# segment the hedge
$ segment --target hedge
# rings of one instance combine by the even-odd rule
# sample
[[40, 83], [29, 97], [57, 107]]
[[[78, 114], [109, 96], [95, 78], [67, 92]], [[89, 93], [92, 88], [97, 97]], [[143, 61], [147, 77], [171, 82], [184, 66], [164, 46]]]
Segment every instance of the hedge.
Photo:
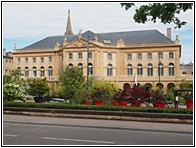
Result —
[[60, 109], [71, 109], [88, 110], [96, 110], [113, 111], [120, 111], [137, 112], [143, 112], [160, 113], [169, 113], [186, 114], [193, 114], [193, 110], [191, 109], [183, 109], [167, 108], [163, 108], [145, 107], [139, 107], [137, 108], [133, 107], [129, 107], [111, 106], [104, 106], [86, 105], [78, 105], [63, 103], [56, 103], [52, 104], [46, 103], [41, 103], [23, 102], [4, 102], [3, 105], [3, 107], [15, 107], [32, 108], [43, 108]]

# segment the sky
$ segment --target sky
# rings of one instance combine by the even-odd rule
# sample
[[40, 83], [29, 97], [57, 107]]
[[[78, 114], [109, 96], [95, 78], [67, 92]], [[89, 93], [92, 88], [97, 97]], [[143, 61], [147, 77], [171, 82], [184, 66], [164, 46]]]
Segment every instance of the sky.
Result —
[[[150, 22], [143, 24], [139, 24], [134, 21], [133, 16], [135, 12], [135, 8], [127, 11], [121, 7], [120, 2], [2, 2], [2, 49], [13, 52], [13, 48], [15, 43], [17, 49], [21, 49], [29, 45], [45, 38], [49, 36], [62, 35], [65, 33], [66, 29], [68, 13], [68, 9], [70, 9], [72, 30], [74, 34], [78, 34], [80, 27], [83, 32], [90, 30], [95, 33], [114, 32], [157, 29], [159, 31], [163, 34], [167, 36], [167, 28], [172, 28], [172, 40], [175, 41], [177, 34], [179, 37], [180, 43], [182, 47], [180, 63], [188, 63], [191, 61], [193, 62], [193, 56], [194, 24], [195, 19], [193, 14], [194, 10], [190, 10], [186, 12], [175, 16], [178, 16], [180, 20], [186, 21], [188, 23], [180, 29], [174, 29], [175, 25], [173, 24], [163, 24], [158, 21], [156, 23]], [[137, 7], [145, 3], [135, 3]]]

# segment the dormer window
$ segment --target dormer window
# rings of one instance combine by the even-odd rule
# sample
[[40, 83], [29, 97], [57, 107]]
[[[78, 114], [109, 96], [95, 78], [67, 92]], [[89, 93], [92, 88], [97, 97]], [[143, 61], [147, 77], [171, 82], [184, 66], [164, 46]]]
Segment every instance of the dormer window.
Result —
[[105, 44], [107, 44], [111, 45], [111, 41], [109, 40], [103, 40], [104, 45]]

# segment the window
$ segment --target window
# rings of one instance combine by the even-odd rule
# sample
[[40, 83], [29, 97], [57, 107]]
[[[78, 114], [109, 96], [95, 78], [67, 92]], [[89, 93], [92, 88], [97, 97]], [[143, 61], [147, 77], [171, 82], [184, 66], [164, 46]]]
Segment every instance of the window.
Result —
[[164, 64], [160, 63], [158, 65], [158, 76], [163, 76], [163, 65]]
[[33, 62], [36, 63], [36, 58], [33, 58]]
[[142, 54], [138, 54], [138, 59], [141, 60], [142, 58]]
[[90, 62], [88, 65], [88, 74], [89, 76], [93, 75], [93, 66]]
[[32, 73], [32, 77], [36, 77], [37, 76], [37, 72], [36, 67], [33, 67]]
[[19, 73], [18, 75], [19, 79], [21, 76], [20, 72], [21, 74], [21, 67], [18, 67], [17, 69]]
[[48, 75], [49, 77], [53, 76], [53, 70], [52, 66], [49, 66], [48, 71]]
[[83, 66], [80, 62], [78, 65], [79, 70], [82, 71], [83, 71]]
[[74, 65], [70, 63], [68, 66], [70, 68], [74, 67], [72, 66]]
[[148, 76], [153, 76], [153, 65], [152, 64], [148, 64], [148, 68], [147, 66], [148, 70]]
[[88, 58], [92, 58], [92, 53], [88, 53]]
[[108, 54], [108, 60], [112, 60], [112, 54]]
[[70, 59], [74, 58], [72, 57], [72, 53], [69, 53], [69, 59]]
[[127, 57], [128, 60], [131, 60], [132, 59], [132, 55], [130, 54], [128, 54]]
[[28, 58], [25, 58], [25, 63], [28, 63]]
[[49, 62], [52, 62], [52, 57], [49, 57]]
[[173, 59], [173, 53], [169, 53], [169, 58]]
[[186, 72], [182, 72], [182, 75], [185, 76], [186, 76]]
[[128, 76], [132, 76], [132, 65], [130, 64], [128, 64], [127, 69], [127, 74]]
[[79, 53], [78, 55], [78, 59], [82, 59], [82, 53]]
[[148, 59], [152, 59], [152, 54], [150, 53], [148, 53]]
[[22, 62], [21, 61], [20, 57], [19, 59], [18, 57], [18, 63]]
[[138, 64], [137, 68], [137, 72], [138, 76], [142, 76], [142, 71], [143, 73], [142, 68], [142, 64]]
[[169, 76], [174, 76], [174, 65], [175, 64], [171, 63], [169, 65]]
[[160, 59], [164, 58], [163, 57], [162, 53], [158, 53], [158, 58]]
[[44, 62], [44, 58], [41, 58], [41, 62]]
[[42, 66], [40, 70], [40, 77], [44, 77], [45, 75], [44, 67]]
[[28, 67], [25, 67], [25, 77], [29, 77], [29, 71]]
[[108, 64], [107, 69], [107, 76], [112, 76], [112, 65], [110, 64]]

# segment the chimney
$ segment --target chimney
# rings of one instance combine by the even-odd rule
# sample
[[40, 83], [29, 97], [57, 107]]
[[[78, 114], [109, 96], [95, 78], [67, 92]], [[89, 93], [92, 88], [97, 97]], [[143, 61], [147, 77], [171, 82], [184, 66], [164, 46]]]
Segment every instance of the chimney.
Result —
[[4, 47], [3, 52], [3, 56], [6, 56], [6, 49]]
[[171, 28], [167, 28], [167, 36], [170, 40], [171, 38]]

